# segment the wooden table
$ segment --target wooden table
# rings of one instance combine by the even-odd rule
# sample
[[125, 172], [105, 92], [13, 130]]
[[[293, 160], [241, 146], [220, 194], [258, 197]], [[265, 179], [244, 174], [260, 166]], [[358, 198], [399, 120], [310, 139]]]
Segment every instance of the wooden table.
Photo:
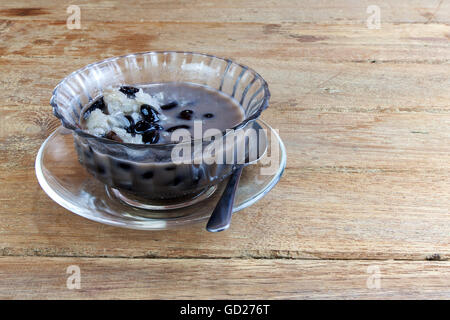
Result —
[[[0, 3], [0, 298], [273, 298], [277, 299], [330, 298], [450, 298], [450, 3], [442, 1], [375, 1], [380, 10], [380, 29], [372, 28], [373, 1], [348, 0], [326, 1], [203, 1], [76, 1], [81, 10], [81, 29], [68, 29], [66, 23], [69, 14], [66, 10], [72, 1], [17, 0]], [[288, 150], [287, 168], [281, 182], [258, 203], [236, 215], [230, 230], [217, 234], [207, 233], [201, 225], [174, 231], [149, 232], [120, 229], [85, 220], [54, 203], [39, 187], [34, 172], [34, 160], [39, 146], [57, 126], [49, 105], [51, 90], [67, 74], [85, 65], [107, 57], [149, 50], [181, 50], [205, 52], [234, 59], [259, 71], [268, 82], [272, 93], [271, 106], [261, 117], [279, 130]], [[81, 289], [66, 288], [67, 267], [77, 265], [81, 272]]]

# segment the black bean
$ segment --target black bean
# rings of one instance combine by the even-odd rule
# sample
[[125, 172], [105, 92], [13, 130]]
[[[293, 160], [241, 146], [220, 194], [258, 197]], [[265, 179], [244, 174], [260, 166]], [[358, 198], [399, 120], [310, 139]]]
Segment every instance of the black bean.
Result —
[[117, 166], [118, 164], [118, 168], [119, 167], [124, 170], [129, 171], [132, 167], [132, 165], [128, 163], [124, 162], [118, 162]]
[[150, 123], [144, 120], [139, 120], [134, 127], [134, 132], [138, 134], [142, 134], [148, 131], [152, 131], [163, 130], [163, 127], [158, 124], [154, 123]]
[[170, 132], [174, 132], [175, 130], [182, 129], [188, 129], [191, 127], [187, 125], [176, 125], [178, 126], [174, 126], [166, 130], [166, 131]]
[[107, 111], [105, 101], [104, 103], [103, 97], [100, 97], [100, 98], [93, 102], [91, 106], [85, 111], [83, 115], [84, 119], [87, 119], [91, 112], [95, 110], [96, 109], [100, 109], [104, 114]]
[[151, 124], [149, 122], [142, 120], [141, 120], [137, 122], [134, 128], [135, 132], [139, 134], [141, 134], [145, 132], [151, 128]]
[[156, 123], [153, 123], [151, 124], [154, 129], [159, 130], [163, 130], [164, 128], [160, 125]]
[[192, 185], [193, 183], [193, 185], [197, 185], [200, 181], [201, 178], [200, 177], [196, 177], [194, 178], [193, 179]]
[[191, 110], [185, 110], [181, 111], [178, 117], [185, 120], [190, 120], [192, 119], [193, 111]]
[[152, 171], [148, 171], [142, 174], [142, 178], [147, 179], [151, 179], [153, 177], [154, 173]]
[[128, 126], [124, 129], [128, 132], [126, 133], [131, 133], [131, 134], [135, 133], [135, 122], [132, 116], [128, 115], [127, 115], [124, 117], [128, 120], [129, 124], [129, 126]]
[[103, 175], [106, 172], [104, 167], [102, 165], [98, 165], [97, 167], [97, 171], [98, 173]]
[[149, 130], [142, 135], [142, 141], [146, 144], [154, 144], [158, 142], [159, 140], [159, 132], [155, 130]]
[[198, 171], [196, 176], [193, 179], [193, 184], [195, 185], [199, 183], [203, 175], [203, 171]]
[[205, 118], [211, 118], [215, 116], [211, 113], [207, 113], [202, 116]]
[[151, 106], [147, 104], [143, 104], [140, 108], [140, 113], [141, 111], [142, 116], [145, 121], [153, 123], [153, 122], [157, 122], [160, 120], [158, 116], [159, 113]]
[[178, 177], [175, 177], [172, 183], [173, 183], [173, 186], [177, 186], [182, 180], [182, 178], [177, 176]]
[[117, 187], [123, 189], [128, 190], [132, 190], [132, 184], [128, 183], [129, 184], [125, 183], [118, 183]]
[[163, 110], [169, 110], [179, 105], [178, 104], [176, 101], [172, 101], [174, 102], [171, 102], [167, 104], [166, 104], [159, 107]]
[[136, 94], [139, 90], [140, 89], [130, 86], [121, 86], [119, 90], [121, 92], [127, 95], [128, 98], [135, 98], [135, 92]]

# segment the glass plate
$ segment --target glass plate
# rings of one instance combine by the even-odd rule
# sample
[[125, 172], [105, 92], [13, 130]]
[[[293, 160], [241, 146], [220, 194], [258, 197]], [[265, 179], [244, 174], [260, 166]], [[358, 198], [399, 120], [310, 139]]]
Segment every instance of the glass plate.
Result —
[[[71, 131], [60, 127], [44, 141], [38, 153], [35, 164], [36, 176], [41, 186], [51, 199], [72, 212], [88, 219], [113, 226], [144, 230], [163, 230], [206, 221], [211, 214], [226, 184], [226, 180], [219, 184], [213, 194], [206, 199], [187, 207], [170, 210], [152, 210], [136, 208], [125, 203], [115, 197], [105, 185], [93, 177], [79, 164], [75, 150]], [[268, 148], [266, 153], [259, 161], [244, 168], [237, 191], [233, 211], [234, 213], [251, 205], [260, 199], [272, 189], [280, 179], [286, 164], [286, 153], [284, 145], [276, 131], [263, 121], [258, 119], [258, 124], [267, 131]]]

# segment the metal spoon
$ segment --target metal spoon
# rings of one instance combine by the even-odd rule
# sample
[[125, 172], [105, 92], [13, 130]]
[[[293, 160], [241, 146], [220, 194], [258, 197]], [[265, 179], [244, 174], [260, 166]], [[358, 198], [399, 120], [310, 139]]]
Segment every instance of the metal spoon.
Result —
[[235, 168], [225, 188], [223, 193], [210, 217], [206, 226], [206, 230], [210, 232], [218, 232], [223, 231], [229, 228], [231, 221], [236, 190], [244, 167], [259, 160], [265, 153], [267, 149], [267, 136], [260, 137], [259, 133], [262, 128], [257, 122], [254, 122], [253, 128], [257, 133], [257, 147], [258, 147], [256, 159], [249, 159], [248, 148], [246, 148], [246, 160], [244, 164], [238, 164]]

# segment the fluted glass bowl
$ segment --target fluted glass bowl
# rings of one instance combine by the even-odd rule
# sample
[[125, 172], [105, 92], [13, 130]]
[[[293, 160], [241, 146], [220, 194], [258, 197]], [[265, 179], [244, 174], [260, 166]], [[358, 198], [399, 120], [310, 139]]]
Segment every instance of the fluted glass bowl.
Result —
[[[244, 120], [232, 129], [239, 130], [246, 130], [252, 126], [254, 121], [268, 105], [270, 96], [267, 83], [258, 73], [247, 67], [230, 60], [199, 53], [166, 51], [168, 52], [148, 52], [116, 57], [91, 64], [71, 74], [61, 81], [54, 90], [51, 100], [54, 115], [60, 119], [63, 126], [72, 131], [79, 161], [92, 175], [110, 187], [125, 193], [149, 199], [170, 199], [194, 195], [218, 183], [232, 173], [235, 163], [217, 164], [174, 164], [171, 160], [171, 153], [177, 143], [155, 144], [148, 145], [123, 143], [92, 135], [82, 130], [80, 124], [82, 110], [85, 106], [102, 95], [102, 90], [107, 87], [118, 87], [124, 85], [132, 85], [136, 86], [154, 83], [175, 82], [187, 82], [211, 87], [232, 97], [240, 103], [244, 111]], [[201, 141], [203, 148], [212, 141]], [[191, 145], [198, 141], [190, 140]], [[221, 135], [227, 135], [226, 130]]]

